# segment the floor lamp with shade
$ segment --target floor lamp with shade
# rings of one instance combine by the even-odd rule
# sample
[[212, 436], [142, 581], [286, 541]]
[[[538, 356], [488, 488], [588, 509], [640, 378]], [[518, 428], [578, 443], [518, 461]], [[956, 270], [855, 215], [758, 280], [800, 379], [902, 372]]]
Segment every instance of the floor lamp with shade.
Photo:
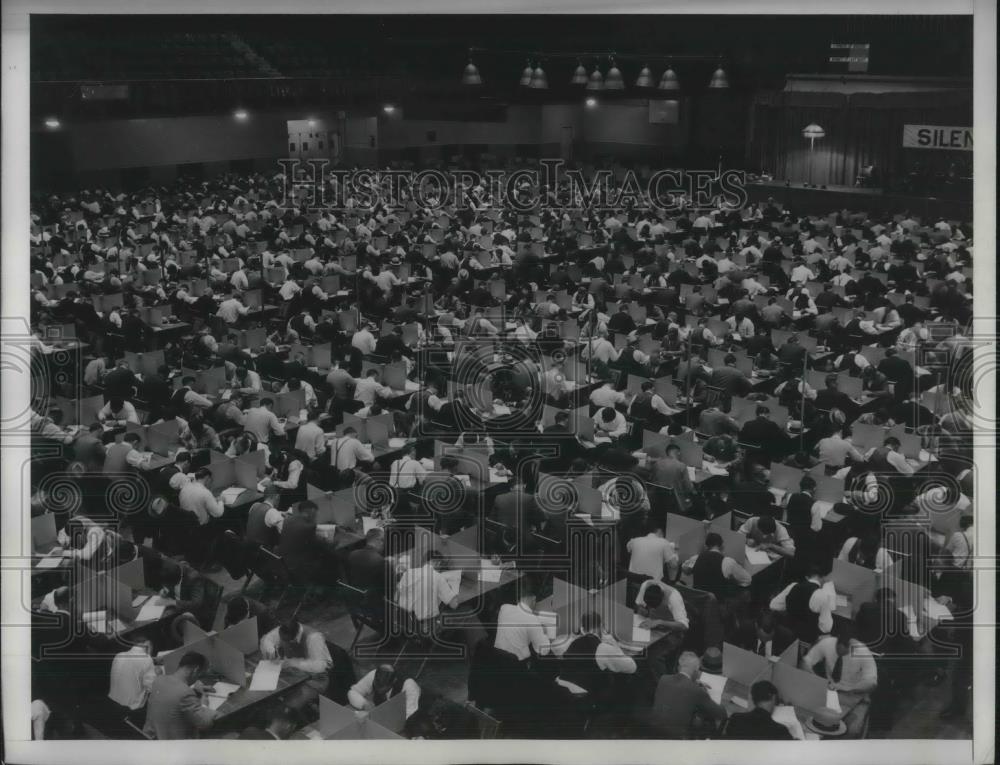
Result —
[[816, 123], [811, 123], [802, 130], [802, 135], [810, 141], [810, 150], [808, 180], [808, 185], [812, 185], [813, 162], [814, 156], [814, 148], [816, 140], [825, 137], [825, 132], [823, 128]]

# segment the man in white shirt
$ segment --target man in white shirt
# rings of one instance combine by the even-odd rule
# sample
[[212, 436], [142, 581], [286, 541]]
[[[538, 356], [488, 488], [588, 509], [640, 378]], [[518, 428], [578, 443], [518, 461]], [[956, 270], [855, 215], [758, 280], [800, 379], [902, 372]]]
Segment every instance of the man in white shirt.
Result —
[[592, 405], [599, 407], [614, 407], [619, 404], [625, 404], [627, 400], [626, 396], [623, 392], [615, 390], [613, 382], [605, 382], [591, 393], [589, 398]]
[[316, 409], [311, 409], [309, 419], [299, 427], [296, 437], [294, 448], [304, 454], [311, 462], [326, 452], [326, 441], [325, 434], [319, 423], [320, 412]]
[[405, 714], [407, 718], [413, 715], [419, 707], [420, 687], [412, 678], [402, 678], [391, 664], [383, 664], [367, 673], [348, 690], [348, 700], [353, 708], [360, 710], [370, 711], [399, 693], [405, 696]]
[[271, 409], [274, 401], [270, 398], [263, 398], [256, 407], [249, 409], [245, 414], [243, 427], [244, 431], [254, 436], [259, 443], [268, 444], [272, 435], [282, 437], [285, 433], [283, 426]]
[[376, 340], [369, 327], [363, 326], [358, 329], [352, 337], [351, 344], [354, 347], [359, 349], [364, 355], [369, 355], [375, 352], [376, 344]]
[[584, 360], [591, 358], [592, 360], [607, 364], [618, 360], [620, 352], [615, 349], [613, 344], [607, 339], [608, 331], [602, 328], [598, 333], [582, 351], [581, 356]]
[[116, 704], [123, 708], [123, 712], [127, 717], [132, 712], [143, 709], [146, 703], [156, 672], [152, 655], [153, 651], [152, 640], [147, 637], [141, 639], [130, 649], [116, 654], [111, 664], [108, 697]]
[[840, 706], [845, 714], [843, 722], [847, 725], [849, 737], [857, 737], [868, 714], [871, 693], [876, 689], [878, 682], [876, 663], [867, 645], [853, 638], [853, 627], [844, 627], [836, 636], [830, 635], [822, 636], [801, 659], [801, 668], [811, 672], [822, 661], [829, 689], [837, 692]]
[[370, 406], [375, 403], [377, 397], [387, 398], [392, 396], [393, 392], [391, 388], [381, 384], [379, 377], [379, 372], [375, 369], [369, 369], [367, 374], [364, 378], [356, 379], [355, 384], [354, 399], [360, 402], [365, 406]]
[[301, 291], [301, 286], [295, 281], [291, 279], [287, 279], [279, 290], [279, 294], [284, 301], [289, 301], [297, 294]]
[[459, 592], [437, 569], [430, 548], [420, 552], [421, 561], [419, 566], [405, 570], [397, 586], [397, 602], [402, 609], [412, 614], [419, 622], [435, 619], [439, 616], [442, 604], [452, 608], [456, 605]]
[[624, 435], [627, 431], [627, 420], [622, 414], [612, 407], [606, 407], [599, 410], [593, 418], [595, 437], [602, 437], [612, 439], [617, 439]]
[[674, 544], [665, 538], [662, 525], [651, 519], [647, 526], [648, 530], [646, 536], [636, 537], [628, 541], [626, 548], [630, 554], [629, 567], [629, 573], [645, 575], [657, 580], [664, 580], [664, 567], [667, 566], [667, 580], [676, 580], [678, 565], [678, 557]]
[[393, 462], [390, 468], [390, 475], [389, 482], [391, 487], [407, 490], [412, 489], [422, 482], [427, 474], [427, 470], [420, 461], [415, 458], [415, 448], [414, 444], [408, 444], [402, 451], [401, 457]]
[[352, 427], [346, 427], [341, 436], [333, 440], [330, 445], [331, 465], [342, 471], [355, 468], [359, 462], [373, 462], [374, 456], [369, 446], [361, 443], [357, 437], [357, 430]]
[[212, 472], [204, 467], [197, 470], [194, 475], [194, 480], [183, 485], [179, 493], [179, 503], [180, 509], [194, 514], [200, 525], [204, 526], [213, 518], [220, 518], [224, 514], [225, 508], [223, 501], [216, 498], [209, 487], [212, 480]]
[[215, 315], [230, 325], [236, 324], [241, 318], [249, 313], [249, 309], [244, 305], [241, 298], [235, 295], [221, 302]]
[[530, 658], [533, 650], [536, 655], [543, 656], [548, 654], [551, 649], [550, 639], [544, 627], [541, 619], [535, 611], [536, 595], [527, 586], [523, 590], [518, 604], [505, 604], [499, 608], [494, 648], [505, 652], [515, 657], [521, 662]]

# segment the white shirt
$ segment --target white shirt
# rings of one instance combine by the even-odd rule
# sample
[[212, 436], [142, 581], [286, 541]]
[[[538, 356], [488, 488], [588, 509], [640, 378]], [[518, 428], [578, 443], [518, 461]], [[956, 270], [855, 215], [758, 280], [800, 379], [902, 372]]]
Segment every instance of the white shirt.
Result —
[[435, 570], [429, 562], [420, 567], [409, 569], [403, 573], [397, 588], [398, 603], [401, 608], [412, 613], [419, 620], [434, 618], [439, 614], [441, 605], [450, 603], [459, 594], [444, 577]]
[[292, 299], [295, 295], [301, 291], [301, 287], [294, 281], [289, 280], [285, 282], [279, 290], [279, 293], [283, 300], [287, 301]]
[[192, 513], [196, 516], [200, 524], [204, 525], [212, 518], [217, 518], [223, 516], [225, 508], [223, 501], [215, 498], [210, 489], [199, 481], [192, 481], [182, 486], [179, 493], [179, 505], [181, 509]]
[[115, 655], [111, 665], [108, 697], [118, 704], [133, 710], [142, 708], [146, 703], [156, 673], [152, 657], [147, 654], [143, 646], [134, 646], [128, 650]]
[[315, 459], [315, 457], [325, 451], [326, 447], [326, 441], [324, 432], [320, 426], [314, 422], [306, 422], [299, 427], [296, 437], [294, 448], [301, 451], [310, 459]]
[[[876, 552], [875, 563], [875, 568], [885, 572], [892, 564], [893, 560], [887, 551], [880, 546]], [[839, 554], [838, 559], [844, 561], [849, 561], [849, 555], [859, 541], [857, 537], [850, 537], [845, 541]]]
[[331, 459], [331, 465], [335, 465], [340, 470], [353, 469], [359, 461], [370, 462], [374, 460], [374, 456], [370, 448], [362, 443], [354, 436], [336, 438], [330, 443]]
[[240, 302], [233, 297], [222, 302], [217, 309], [216, 317], [223, 319], [227, 323], [232, 324], [237, 322], [241, 316], [246, 315], [250, 310]]
[[391, 464], [389, 482], [391, 487], [403, 489], [412, 489], [427, 476], [427, 471], [420, 461], [405, 455]]
[[[376, 670], [371, 670], [352, 686], [348, 692], [348, 700], [355, 709], [363, 710], [367, 702], [373, 702], [374, 696], [374, 682]], [[412, 716], [418, 709], [420, 694], [420, 688], [413, 679], [407, 678], [402, 685], [401, 692], [405, 696], [406, 710], [406, 718]]]
[[374, 353], [376, 346], [376, 341], [374, 336], [368, 329], [360, 329], [354, 333], [351, 342], [352, 346], [359, 349], [365, 354], [370, 354]]
[[536, 654], [545, 655], [549, 653], [551, 646], [540, 619], [536, 614], [519, 604], [505, 604], [499, 609], [494, 647], [516, 656], [520, 661], [530, 657], [531, 653], [530, 648], [534, 648]]
[[617, 404], [622, 404], [626, 402], [626, 397], [624, 393], [616, 390], [611, 386], [605, 385], [594, 390], [590, 395], [590, 402], [595, 406], [602, 407], [613, 407]]
[[627, 422], [624, 416], [621, 412], [617, 412], [613, 421], [609, 423], [602, 419], [602, 409], [592, 418], [596, 435], [605, 435], [612, 438], [616, 438], [625, 434], [627, 430]]
[[631, 555], [629, 562], [629, 573], [643, 574], [658, 580], [662, 580], [664, 564], [675, 563], [679, 560], [674, 543], [652, 532], [643, 537], [637, 537], [628, 541], [626, 548]]
[[690, 626], [685, 604], [681, 595], [675, 588], [665, 584], [656, 580], [647, 580], [642, 583], [636, 596], [636, 606], [639, 607], [644, 603], [644, 596], [647, 589], [651, 586], [659, 586], [665, 593], [664, 603], [668, 606], [674, 621], [682, 624], [686, 627]]
[[357, 379], [354, 396], [355, 400], [361, 402], [366, 406], [371, 406], [376, 400], [376, 396], [389, 397], [392, 395], [392, 389], [380, 383], [373, 378], [369, 377]]

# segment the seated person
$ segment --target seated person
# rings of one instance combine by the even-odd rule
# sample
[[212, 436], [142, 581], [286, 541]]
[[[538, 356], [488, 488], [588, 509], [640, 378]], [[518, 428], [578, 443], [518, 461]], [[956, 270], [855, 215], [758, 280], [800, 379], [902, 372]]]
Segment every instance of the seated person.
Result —
[[722, 738], [741, 740], [791, 740], [794, 739], [786, 726], [772, 719], [772, 715], [778, 703], [778, 690], [769, 680], [756, 681], [751, 687], [750, 692], [753, 709], [748, 712], [735, 714], [729, 719]]
[[420, 688], [414, 680], [399, 672], [390, 664], [382, 664], [366, 674], [352, 686], [348, 692], [348, 700], [355, 709], [369, 711], [380, 705], [389, 699], [401, 693], [405, 696], [407, 719], [417, 711], [421, 693]]
[[563, 657], [557, 682], [567, 683], [602, 697], [610, 689], [609, 673], [634, 674], [638, 666], [633, 659], [625, 655], [614, 636], [604, 631], [601, 616], [595, 612], [587, 612], [582, 615], [579, 629], [575, 636], [570, 636], [560, 645], [553, 646], [553, 652]]
[[310, 676], [305, 685], [313, 692], [309, 696], [315, 696], [325, 692], [329, 683], [329, 672], [333, 667], [333, 661], [323, 633], [316, 629], [302, 624], [297, 619], [293, 618], [283, 622], [260, 638], [260, 649], [263, 659], [283, 659], [283, 667], [300, 670]]
[[726, 722], [727, 714], [726, 709], [711, 699], [705, 686], [698, 682], [701, 672], [701, 661], [696, 654], [686, 651], [679, 656], [677, 673], [661, 677], [657, 684], [652, 708], [643, 713], [642, 717], [650, 728], [653, 736], [661, 738], [677, 739], [704, 738], [716, 725]]
[[795, 544], [784, 525], [776, 521], [772, 516], [754, 516], [743, 523], [739, 529], [740, 533], [746, 534], [746, 545], [755, 548], [787, 557], [793, 557], [795, 553]]
[[838, 630], [837, 635], [823, 635], [801, 659], [801, 668], [814, 670], [822, 662], [823, 668], [819, 673], [828, 679], [828, 688], [838, 692], [840, 705], [845, 714], [844, 722], [847, 726], [849, 737], [857, 737], [862, 729], [870, 704], [870, 694], [876, 689], [878, 682], [876, 663], [868, 647], [854, 637], [853, 626], [847, 625]]

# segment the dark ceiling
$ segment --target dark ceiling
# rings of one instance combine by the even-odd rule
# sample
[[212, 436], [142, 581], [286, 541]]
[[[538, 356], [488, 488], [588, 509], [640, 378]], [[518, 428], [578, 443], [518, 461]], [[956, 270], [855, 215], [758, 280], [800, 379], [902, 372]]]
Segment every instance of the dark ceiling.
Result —
[[[869, 73], [889, 75], [972, 77], [972, 16], [874, 16], [504, 15], [172, 16], [31, 16], [33, 80], [42, 80], [357, 75], [459, 78], [468, 47], [487, 48], [474, 56], [486, 84], [516, 81], [525, 59], [522, 51], [541, 51], [550, 81], [568, 78], [577, 61], [559, 54], [577, 51], [617, 51], [626, 80], [634, 80], [643, 56], [706, 56], [706, 62], [674, 65], [683, 79], [685, 68], [700, 81], [715, 66], [710, 57], [721, 57], [736, 88], [780, 87], [785, 73], [843, 73], [845, 65], [829, 63], [830, 42], [870, 43]], [[229, 57], [207, 55], [202, 67], [198, 56], [206, 34], [219, 34], [218, 44], [239, 52]], [[201, 35], [202, 44], [193, 57], [185, 45], [170, 41]], [[657, 77], [666, 64], [650, 62]], [[146, 62], [156, 58], [160, 66], [152, 72]], [[596, 58], [584, 57], [584, 63], [592, 68]]]

